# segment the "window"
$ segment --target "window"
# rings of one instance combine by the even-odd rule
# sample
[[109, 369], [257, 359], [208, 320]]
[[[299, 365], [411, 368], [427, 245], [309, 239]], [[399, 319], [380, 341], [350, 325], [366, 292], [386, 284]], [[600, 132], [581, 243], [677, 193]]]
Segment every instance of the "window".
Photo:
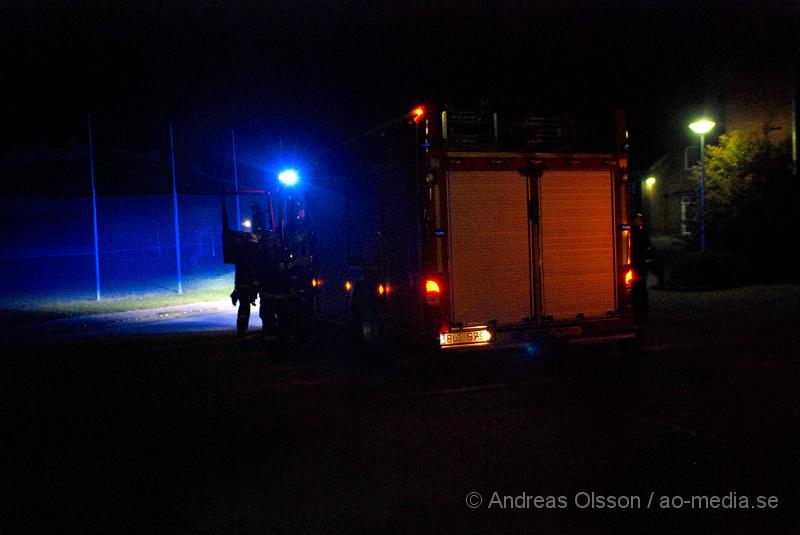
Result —
[[681, 236], [691, 236], [692, 234], [691, 230], [694, 220], [692, 216], [694, 209], [694, 199], [688, 196], [683, 196], [680, 200], [680, 220]]

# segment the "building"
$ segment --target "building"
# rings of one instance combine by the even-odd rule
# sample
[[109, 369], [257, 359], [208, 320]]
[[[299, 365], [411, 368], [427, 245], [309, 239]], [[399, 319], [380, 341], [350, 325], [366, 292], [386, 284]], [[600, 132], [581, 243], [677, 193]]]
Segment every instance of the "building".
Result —
[[[767, 72], [754, 69], [745, 74], [739, 73], [722, 79], [718, 96], [709, 108], [718, 110], [713, 118], [717, 123], [715, 130], [706, 137], [706, 143], [712, 143], [721, 134], [738, 130], [765, 137], [772, 143], [791, 143], [795, 173], [797, 168], [797, 118], [796, 107], [798, 86], [796, 70], [788, 69], [781, 71]], [[689, 131], [687, 124], [686, 137], [675, 142], [672, 149], [650, 165], [642, 179], [641, 190], [642, 209], [647, 216], [653, 233], [688, 240], [696, 239], [699, 226], [697, 209], [699, 196], [697, 184], [690, 178], [690, 169], [699, 162], [699, 139]], [[656, 180], [646, 181], [650, 176]]]

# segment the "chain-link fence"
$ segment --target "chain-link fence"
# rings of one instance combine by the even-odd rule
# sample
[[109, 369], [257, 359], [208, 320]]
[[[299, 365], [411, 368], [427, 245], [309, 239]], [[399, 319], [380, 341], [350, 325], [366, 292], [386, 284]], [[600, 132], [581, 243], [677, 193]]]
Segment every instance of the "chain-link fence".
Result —
[[[94, 127], [77, 124], [64, 143], [32, 148], [10, 148], [0, 156], [0, 295], [5, 303], [94, 299], [97, 295], [96, 270], [99, 266], [99, 294], [103, 298], [177, 292], [180, 287], [189, 292], [233, 283], [232, 266], [223, 264], [221, 202], [225, 193], [237, 189], [254, 190], [268, 188], [265, 170], [237, 159], [237, 148], [232, 131], [192, 132], [176, 127], [173, 144], [172, 128], [165, 125], [133, 125], [130, 129], [99, 122]], [[237, 226], [236, 196], [226, 198], [232, 226]], [[241, 196], [241, 218], [248, 216], [250, 198]], [[97, 240], [95, 239], [93, 191], [96, 195]]]
[[[12, 197], [0, 199], [2, 217], [2, 241], [0, 245], [0, 290], [8, 299], [78, 299], [95, 297], [96, 291], [92, 198]], [[178, 283], [173, 198], [169, 195], [97, 197], [98, 242], [101, 296], [107, 297], [177, 291]], [[222, 262], [221, 239], [221, 196], [179, 195], [178, 200], [181, 265], [184, 289], [192, 290], [231, 271]]]

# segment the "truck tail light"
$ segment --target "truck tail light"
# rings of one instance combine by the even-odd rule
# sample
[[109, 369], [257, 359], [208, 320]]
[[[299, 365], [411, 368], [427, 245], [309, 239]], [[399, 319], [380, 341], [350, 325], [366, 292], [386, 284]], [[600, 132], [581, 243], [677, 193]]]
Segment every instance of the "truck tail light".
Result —
[[386, 282], [378, 284], [376, 290], [379, 296], [383, 297], [387, 297], [393, 293], [394, 288], [387, 280]]
[[635, 274], [633, 268], [629, 268], [625, 271], [624, 276], [624, 280], [626, 288], [631, 288], [633, 283], [635, 279]]
[[413, 122], [417, 123], [423, 118], [425, 114], [425, 107], [421, 105], [414, 108], [409, 114]]
[[441, 289], [439, 284], [437, 280], [432, 279], [428, 279], [425, 283], [426, 300], [427, 304], [432, 305], [438, 305], [440, 300], [441, 293]]

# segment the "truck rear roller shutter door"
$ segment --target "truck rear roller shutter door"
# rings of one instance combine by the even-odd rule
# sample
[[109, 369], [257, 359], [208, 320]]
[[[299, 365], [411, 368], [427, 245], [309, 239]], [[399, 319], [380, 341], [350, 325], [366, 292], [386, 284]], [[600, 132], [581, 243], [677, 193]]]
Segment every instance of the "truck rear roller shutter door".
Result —
[[541, 176], [539, 191], [543, 314], [558, 320], [575, 319], [580, 313], [586, 317], [601, 316], [615, 309], [615, 285], [612, 184], [610, 173], [606, 171], [550, 171]]
[[517, 172], [474, 171], [448, 173], [448, 188], [451, 295], [454, 321], [466, 324], [495, 320], [501, 323], [516, 323], [531, 315], [531, 270], [530, 265], [526, 178]]

